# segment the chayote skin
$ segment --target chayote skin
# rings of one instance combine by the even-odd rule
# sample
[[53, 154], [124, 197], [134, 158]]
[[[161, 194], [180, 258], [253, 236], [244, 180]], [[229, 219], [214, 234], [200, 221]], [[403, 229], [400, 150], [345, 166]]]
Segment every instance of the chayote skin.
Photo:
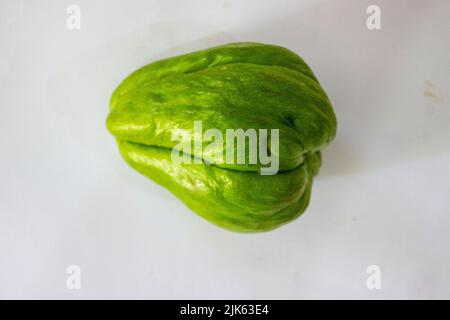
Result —
[[[282, 47], [256, 43], [234, 43], [154, 62], [135, 71], [122, 82], [112, 95], [107, 123], [108, 130], [116, 137], [122, 157], [135, 169], [168, 189], [199, 215], [221, 227], [240, 232], [255, 232], [271, 230], [299, 216], [307, 207], [311, 191], [313, 176], [317, 174], [321, 164], [320, 150], [334, 139], [336, 132], [336, 119], [328, 98], [310, 69], [298, 55]], [[192, 156], [206, 160], [200, 164], [178, 164], [171, 160], [172, 149], [179, 143], [172, 138], [182, 129], [190, 134], [185, 139], [199, 140], [199, 136], [194, 135], [194, 123], [197, 119], [202, 121], [203, 129], [216, 128], [225, 134], [225, 129], [279, 129], [279, 172], [274, 175], [259, 175], [262, 164], [228, 164], [217, 161], [205, 149], [192, 151]], [[225, 145], [214, 147], [225, 153]], [[202, 144], [205, 148], [211, 141], [202, 140]]]

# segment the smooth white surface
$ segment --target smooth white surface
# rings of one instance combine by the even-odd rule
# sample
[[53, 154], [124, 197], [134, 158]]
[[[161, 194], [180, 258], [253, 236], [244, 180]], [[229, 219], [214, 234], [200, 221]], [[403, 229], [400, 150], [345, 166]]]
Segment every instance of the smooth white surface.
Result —
[[[144, 1], [32, 1], [0, 0], [0, 7], [0, 298], [366, 298], [450, 298], [450, 199], [450, 1], [300, 1], [296, 0]], [[121, 79], [134, 69], [158, 58], [233, 41], [256, 41], [283, 45], [297, 52], [309, 63], [329, 95], [337, 114], [339, 127], [337, 139], [324, 153], [323, 169], [315, 182], [310, 207], [300, 219], [271, 233], [244, 235], [224, 231], [199, 218], [168, 192], [129, 168], [119, 156], [114, 141], [105, 128], [109, 96]], [[78, 292], [66, 289], [66, 268], [73, 264], [81, 266], [83, 287]], [[381, 6], [382, 30], [370, 32], [366, 27], [366, 9], [371, 3]], [[379, 265], [382, 272], [382, 290], [371, 291], [366, 288], [366, 267], [373, 264]], [[68, 30], [66, 9], [72, 3], [81, 7], [81, 30]]]

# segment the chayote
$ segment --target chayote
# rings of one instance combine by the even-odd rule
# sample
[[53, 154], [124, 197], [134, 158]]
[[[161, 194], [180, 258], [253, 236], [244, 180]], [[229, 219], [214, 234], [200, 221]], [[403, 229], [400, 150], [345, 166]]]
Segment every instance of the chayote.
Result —
[[[254, 232], [271, 230], [298, 217], [308, 206], [313, 178], [317, 173], [321, 164], [320, 150], [334, 139], [336, 132], [336, 119], [330, 102], [308, 65], [297, 54], [278, 46], [255, 43], [233, 43], [157, 61], [143, 67], [129, 75], [114, 92], [111, 98], [107, 126], [116, 139], [123, 158], [136, 170], [168, 189], [196, 213], [219, 226], [235, 231]], [[227, 129], [278, 129], [279, 141], [277, 151], [269, 138], [266, 152], [278, 159], [278, 173], [270, 175], [261, 174], [264, 167], [261, 161], [248, 163], [250, 150], [246, 145], [245, 163], [230, 163], [222, 161], [214, 155], [231, 150], [226, 144], [205, 148], [213, 142], [195, 133], [194, 121], [201, 121], [203, 130], [214, 128], [225, 134]], [[182, 140], [200, 144], [202, 148], [193, 147], [188, 156], [201, 161], [192, 163], [180, 163], [173, 160], [172, 154], [178, 144], [177, 137]], [[238, 152], [236, 144], [233, 151]]]

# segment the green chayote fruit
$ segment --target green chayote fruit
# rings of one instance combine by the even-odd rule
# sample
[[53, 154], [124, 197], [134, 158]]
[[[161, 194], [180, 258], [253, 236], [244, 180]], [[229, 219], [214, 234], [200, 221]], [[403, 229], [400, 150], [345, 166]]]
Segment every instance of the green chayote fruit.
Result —
[[[321, 164], [320, 150], [332, 140], [336, 133], [336, 119], [330, 102], [308, 65], [296, 54], [282, 47], [256, 43], [234, 43], [157, 61], [139, 69], [127, 77], [114, 92], [111, 98], [107, 126], [116, 139], [123, 158], [136, 170], [168, 189], [199, 215], [221, 227], [240, 232], [254, 232], [271, 230], [296, 218], [306, 209], [310, 196], [313, 178], [317, 173]], [[279, 171], [272, 175], [262, 175], [261, 170], [266, 166], [260, 161], [248, 163], [249, 150], [247, 145], [245, 163], [230, 163], [222, 161], [214, 155], [230, 151], [225, 143], [206, 148], [213, 141], [195, 134], [194, 121], [201, 121], [203, 130], [214, 128], [226, 135], [226, 129], [279, 129], [278, 150], [271, 145], [270, 134], [268, 138], [267, 152], [279, 160]], [[203, 147], [190, 149], [190, 158], [204, 160], [199, 163], [180, 163], [172, 160], [172, 152], [178, 145], [177, 136], [183, 140], [198, 144]]]

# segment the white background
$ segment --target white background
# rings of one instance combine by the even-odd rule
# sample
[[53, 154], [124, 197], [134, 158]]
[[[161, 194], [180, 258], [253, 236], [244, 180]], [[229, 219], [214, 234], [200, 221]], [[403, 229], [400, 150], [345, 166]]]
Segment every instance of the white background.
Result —
[[[314, 1], [282, 0], [112, 1], [108, 0], [38, 1], [0, 0], [0, 298], [7, 298], [307, 298], [450, 298], [450, 40], [450, 1], [375, 1], [347, 0]], [[120, 81], [133, 70], [155, 59], [234, 41], [255, 41], [282, 45], [298, 53], [310, 64], [334, 105], [339, 124], [337, 139], [324, 152], [324, 164], [315, 182], [310, 206], [301, 218], [272, 232], [248, 235], [232, 233], [218, 228], [198, 217], [167, 191], [128, 167], [120, 157], [114, 141], [105, 126], [110, 94]], [[371, 3], [381, 6], [382, 30], [371, 31], [366, 28], [366, 9]], [[366, 268], [373, 264], [380, 266], [382, 274], [382, 290], [368, 290]], [[66, 268], [73, 264], [82, 267], [81, 290], [68, 290]], [[68, 30], [66, 9], [71, 3], [81, 7], [81, 30]]]

